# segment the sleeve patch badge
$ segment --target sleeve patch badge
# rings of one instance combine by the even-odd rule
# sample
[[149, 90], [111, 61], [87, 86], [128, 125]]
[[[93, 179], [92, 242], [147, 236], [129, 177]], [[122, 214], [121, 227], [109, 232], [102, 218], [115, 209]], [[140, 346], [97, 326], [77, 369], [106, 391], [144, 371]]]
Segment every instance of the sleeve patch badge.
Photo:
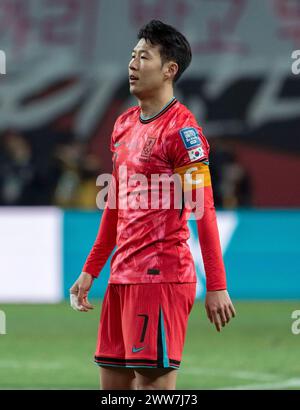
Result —
[[186, 149], [189, 149], [197, 146], [201, 146], [202, 144], [197, 129], [191, 127], [188, 127], [181, 129], [179, 132]]
[[200, 160], [204, 158], [205, 158], [204, 149], [203, 151], [202, 147], [197, 147], [199, 148], [192, 149], [187, 151], [190, 159], [192, 161]]

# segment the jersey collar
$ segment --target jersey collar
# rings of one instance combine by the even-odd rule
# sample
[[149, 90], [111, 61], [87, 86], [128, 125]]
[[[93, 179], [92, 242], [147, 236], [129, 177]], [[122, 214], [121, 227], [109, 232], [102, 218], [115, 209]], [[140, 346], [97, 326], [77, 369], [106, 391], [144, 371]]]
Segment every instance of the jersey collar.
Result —
[[166, 112], [174, 105], [177, 103], [177, 100], [174, 96], [158, 113], [153, 116], [146, 118], [141, 115], [141, 113], [140, 112], [139, 118], [141, 123], [146, 124], [151, 122], [155, 120], [161, 116]]

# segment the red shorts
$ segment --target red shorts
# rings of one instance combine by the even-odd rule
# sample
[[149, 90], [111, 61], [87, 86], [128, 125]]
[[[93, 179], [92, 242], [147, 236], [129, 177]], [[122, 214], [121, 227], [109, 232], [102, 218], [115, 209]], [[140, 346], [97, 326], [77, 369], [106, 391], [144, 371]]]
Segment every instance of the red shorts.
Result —
[[102, 306], [97, 345], [95, 356], [95, 362], [101, 366], [110, 366], [134, 368], [140, 367], [151, 368], [179, 368], [183, 350], [189, 315], [195, 299], [196, 291], [196, 283], [155, 283], [151, 284], [109, 284], [105, 294]]

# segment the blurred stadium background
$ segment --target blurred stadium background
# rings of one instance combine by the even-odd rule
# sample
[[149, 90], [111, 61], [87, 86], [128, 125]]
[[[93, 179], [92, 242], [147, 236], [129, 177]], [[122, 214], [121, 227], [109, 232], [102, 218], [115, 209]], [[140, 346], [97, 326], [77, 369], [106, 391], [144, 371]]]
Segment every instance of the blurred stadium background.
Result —
[[207, 321], [203, 304], [205, 280], [195, 224], [190, 220], [190, 245], [195, 258], [198, 275], [198, 299], [191, 316], [178, 387], [186, 389], [219, 388], [300, 389], [299, 335], [292, 333], [292, 312], [300, 309], [300, 157], [300, 76], [292, 73], [292, 51], [300, 48], [300, 2], [296, 0], [68, 0], [0, 0], [0, 49], [6, 53], [6, 75], [0, 75], [0, 309], [0, 389], [35, 388], [69, 389], [98, 388], [98, 368], [92, 364], [101, 302], [109, 274], [109, 260], [90, 293], [97, 308], [87, 315], [75, 313], [68, 305], [68, 289], [77, 277], [96, 235], [101, 215], [94, 202], [97, 194], [96, 178], [100, 173], [111, 172], [110, 135], [115, 118], [135, 101], [128, 92], [127, 66], [139, 27], [153, 17], [178, 27], [190, 40], [193, 52], [193, 63], [175, 88], [175, 96], [193, 111], [211, 145], [211, 169], [222, 244], [228, 279], [228, 288], [239, 315], [219, 335]]

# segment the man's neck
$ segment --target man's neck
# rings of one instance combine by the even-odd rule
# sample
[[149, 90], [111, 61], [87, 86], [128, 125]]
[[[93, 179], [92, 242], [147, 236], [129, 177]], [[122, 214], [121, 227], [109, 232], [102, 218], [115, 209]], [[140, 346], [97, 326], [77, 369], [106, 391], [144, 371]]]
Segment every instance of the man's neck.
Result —
[[173, 91], [163, 96], [154, 96], [156, 97], [140, 100], [139, 101], [139, 105], [141, 108], [141, 116], [144, 118], [150, 118], [154, 116], [158, 113], [172, 100], [173, 96]]

